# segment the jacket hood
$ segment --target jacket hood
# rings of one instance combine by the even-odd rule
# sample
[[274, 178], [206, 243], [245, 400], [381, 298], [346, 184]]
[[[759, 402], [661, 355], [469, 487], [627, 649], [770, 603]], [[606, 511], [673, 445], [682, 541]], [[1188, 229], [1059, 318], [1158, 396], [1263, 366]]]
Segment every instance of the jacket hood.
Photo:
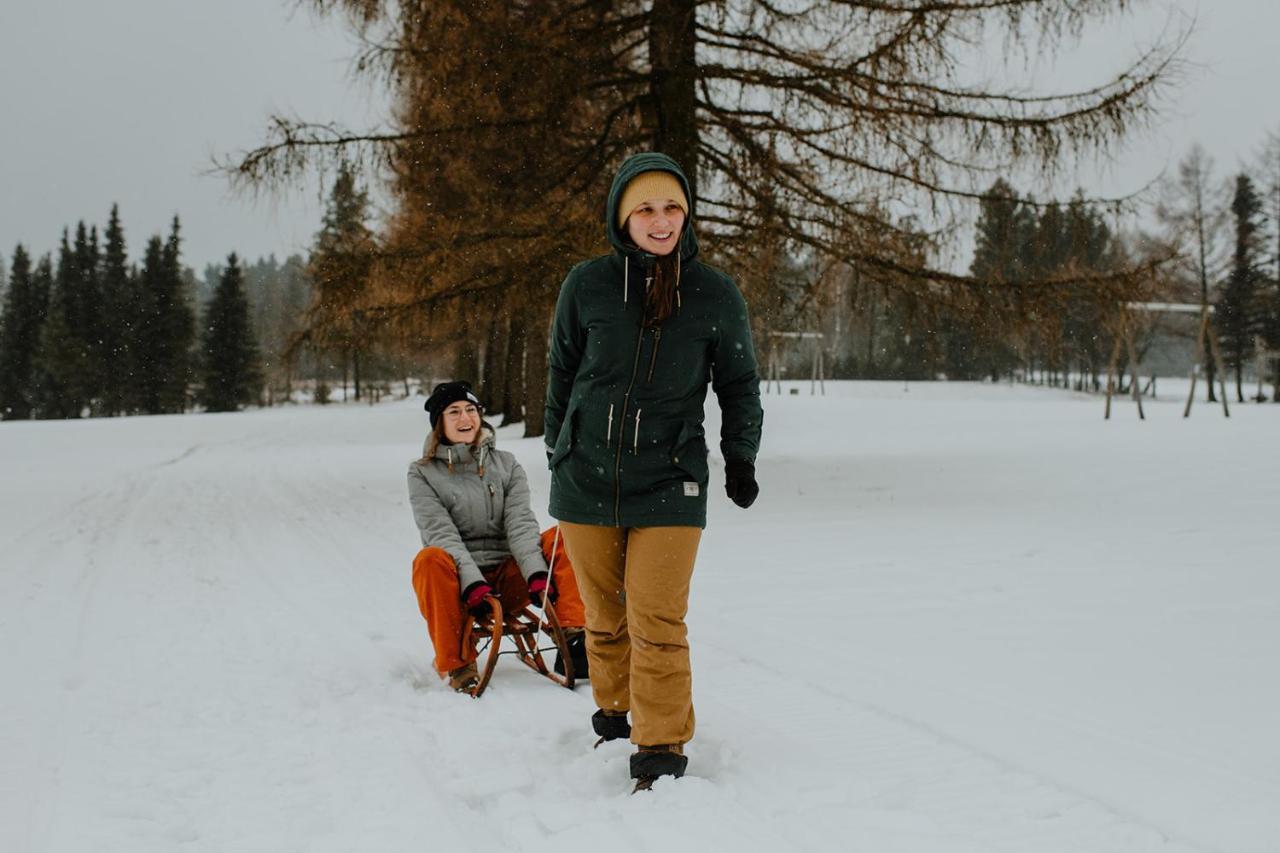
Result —
[[618, 225], [618, 208], [624, 188], [637, 175], [650, 171], [663, 171], [671, 173], [680, 182], [690, 206], [685, 221], [677, 250], [683, 263], [690, 262], [698, 253], [698, 245], [692, 225], [695, 203], [687, 178], [677, 163], [667, 155], [654, 152], [646, 152], [630, 156], [623, 162], [614, 178], [608, 194], [606, 208], [606, 231], [610, 243], [616, 252], [640, 261], [646, 266], [651, 266], [657, 257], [636, 247]]

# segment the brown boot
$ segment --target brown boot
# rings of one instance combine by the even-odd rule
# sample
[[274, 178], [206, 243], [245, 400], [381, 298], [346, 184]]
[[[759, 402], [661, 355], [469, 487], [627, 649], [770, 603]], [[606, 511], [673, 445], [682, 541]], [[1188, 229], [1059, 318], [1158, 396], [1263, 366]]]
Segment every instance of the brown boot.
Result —
[[472, 693], [479, 684], [479, 676], [477, 664], [473, 661], [448, 673], [448, 682], [450, 687], [458, 693]]

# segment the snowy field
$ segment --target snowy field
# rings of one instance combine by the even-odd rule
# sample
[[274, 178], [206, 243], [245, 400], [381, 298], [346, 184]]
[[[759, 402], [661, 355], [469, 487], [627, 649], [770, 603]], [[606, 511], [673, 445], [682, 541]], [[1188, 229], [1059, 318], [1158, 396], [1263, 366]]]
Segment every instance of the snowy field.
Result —
[[[0, 425], [0, 851], [584, 851], [851, 850], [871, 853], [1212, 851], [1254, 853], [1280, 851], [1280, 462], [1280, 405], [1235, 405], [1230, 421], [1201, 401], [1187, 422], [1172, 387], [1140, 423], [1128, 400], [1104, 423], [1101, 400], [1044, 388], [829, 382], [827, 397], [811, 397], [804, 382], [800, 396], [767, 396], [758, 504], [743, 512], [723, 498], [723, 466], [713, 452], [711, 516], [694, 579], [690, 620], [698, 723], [688, 777], [631, 797], [624, 744], [592, 749], [590, 690], [561, 691], [505, 658], [481, 701], [450, 693], [436, 677], [408, 578], [418, 539], [406, 501], [404, 467], [419, 451], [426, 424], [420, 400], [203, 415]], [[522, 440], [516, 427], [498, 437], [526, 465], [543, 520], [548, 482], [540, 439]]]

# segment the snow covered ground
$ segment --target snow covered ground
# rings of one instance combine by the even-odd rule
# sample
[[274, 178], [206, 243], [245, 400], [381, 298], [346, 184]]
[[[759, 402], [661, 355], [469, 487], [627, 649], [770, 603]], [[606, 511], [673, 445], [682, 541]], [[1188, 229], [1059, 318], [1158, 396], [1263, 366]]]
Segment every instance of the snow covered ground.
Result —
[[[590, 690], [562, 691], [504, 659], [484, 699], [458, 697], [436, 679], [408, 577], [418, 538], [407, 505], [403, 473], [426, 428], [420, 400], [209, 415], [0, 425], [0, 851], [51, 851], [750, 850], [859, 850], [874, 853], [1280, 851], [1280, 580], [1276, 510], [1280, 503], [1280, 405], [1234, 406], [1230, 421], [1201, 403], [1186, 422], [1171, 387], [1140, 423], [1127, 400], [1104, 423], [1099, 399], [1044, 389], [957, 384], [829, 383], [827, 397], [811, 397], [804, 382], [800, 396], [767, 396], [760, 502], [743, 512], [723, 498], [721, 462], [713, 460], [713, 497], [689, 613], [698, 719], [688, 778], [630, 797], [624, 744], [592, 750]], [[547, 484], [540, 443], [510, 428], [498, 440], [525, 462], [544, 521]]]

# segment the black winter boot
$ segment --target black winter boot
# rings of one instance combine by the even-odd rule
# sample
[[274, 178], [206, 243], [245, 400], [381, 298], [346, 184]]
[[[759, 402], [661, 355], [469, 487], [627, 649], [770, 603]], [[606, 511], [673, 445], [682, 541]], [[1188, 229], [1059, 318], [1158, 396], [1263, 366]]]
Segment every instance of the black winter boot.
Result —
[[682, 777], [686, 768], [688, 759], [682, 753], [682, 747], [676, 743], [671, 745], [641, 746], [630, 758], [630, 775], [637, 782], [632, 793], [644, 790], [649, 790], [658, 777], [663, 776]]
[[[589, 680], [589, 671], [585, 643], [585, 632], [580, 630], [567, 636], [566, 640], [575, 680]], [[564, 675], [565, 669], [561, 654], [558, 650], [553, 668], [557, 674]]]
[[595, 733], [600, 736], [595, 745], [597, 749], [602, 742], [630, 738], [631, 728], [625, 712], [618, 713], [601, 710], [596, 711], [592, 717], [592, 726]]

